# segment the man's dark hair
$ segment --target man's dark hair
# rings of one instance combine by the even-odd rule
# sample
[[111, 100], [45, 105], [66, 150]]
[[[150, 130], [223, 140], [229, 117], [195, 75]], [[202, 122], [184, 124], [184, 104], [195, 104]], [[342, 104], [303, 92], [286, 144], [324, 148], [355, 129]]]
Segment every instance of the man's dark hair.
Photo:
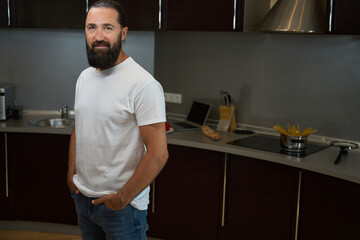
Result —
[[117, 2], [113, 0], [99, 0], [90, 6], [89, 10], [92, 8], [111, 8], [117, 11], [118, 13], [118, 21], [122, 28], [127, 27], [127, 18], [126, 13], [123, 7]]

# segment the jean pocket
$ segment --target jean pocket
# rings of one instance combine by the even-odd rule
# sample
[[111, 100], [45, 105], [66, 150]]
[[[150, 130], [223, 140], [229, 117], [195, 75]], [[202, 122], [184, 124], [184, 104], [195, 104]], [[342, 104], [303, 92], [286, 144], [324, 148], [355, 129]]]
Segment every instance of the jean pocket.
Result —
[[72, 191], [70, 195], [72, 196], [70, 197], [74, 199], [77, 195], [75, 192], [76, 191]]

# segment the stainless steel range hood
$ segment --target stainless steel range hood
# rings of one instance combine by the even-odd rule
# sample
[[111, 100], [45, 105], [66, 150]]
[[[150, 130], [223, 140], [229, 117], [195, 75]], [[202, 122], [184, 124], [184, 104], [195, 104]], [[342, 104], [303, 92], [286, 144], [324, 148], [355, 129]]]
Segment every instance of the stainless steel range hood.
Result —
[[264, 19], [259, 29], [260, 31], [277, 32], [288, 32], [311, 33], [321, 33], [325, 32], [326, 4], [326, 0], [278, 0]]

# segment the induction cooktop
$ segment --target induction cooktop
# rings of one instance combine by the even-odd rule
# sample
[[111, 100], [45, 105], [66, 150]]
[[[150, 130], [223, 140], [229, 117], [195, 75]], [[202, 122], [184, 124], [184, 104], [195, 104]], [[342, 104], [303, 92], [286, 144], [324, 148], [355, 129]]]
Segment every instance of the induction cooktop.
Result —
[[258, 134], [249, 137], [228, 142], [228, 144], [236, 145], [238, 146], [256, 149], [275, 153], [279, 153], [293, 156], [298, 157], [304, 157], [324, 149], [328, 147], [328, 145], [322, 145], [317, 143], [309, 142], [308, 140], [307, 146], [304, 151], [300, 152], [293, 152], [285, 151], [281, 148], [280, 143], [280, 137]]

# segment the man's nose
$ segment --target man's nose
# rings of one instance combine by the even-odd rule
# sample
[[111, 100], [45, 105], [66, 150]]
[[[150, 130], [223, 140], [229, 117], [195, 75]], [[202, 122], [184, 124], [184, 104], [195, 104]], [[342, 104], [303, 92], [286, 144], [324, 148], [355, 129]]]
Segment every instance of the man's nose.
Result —
[[104, 40], [104, 36], [103, 31], [99, 30], [96, 31], [95, 39], [96, 41], [100, 41]]

